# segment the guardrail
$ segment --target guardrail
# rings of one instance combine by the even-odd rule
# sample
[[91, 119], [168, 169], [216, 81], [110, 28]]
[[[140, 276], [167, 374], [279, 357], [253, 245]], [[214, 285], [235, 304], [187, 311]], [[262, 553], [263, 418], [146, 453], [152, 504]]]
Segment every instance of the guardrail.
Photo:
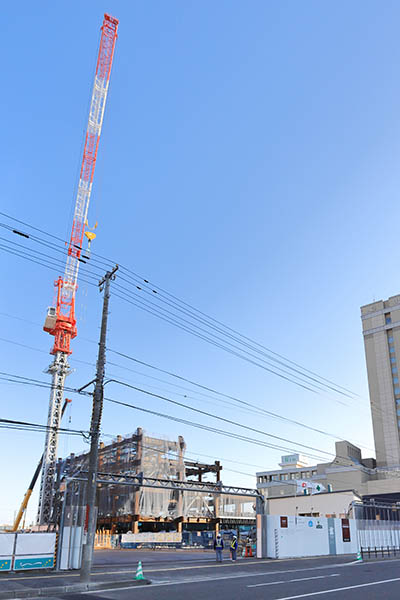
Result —
[[393, 547], [387, 546], [382, 546], [378, 547], [361, 547], [361, 554], [362, 558], [379, 558], [392, 557], [400, 556], [400, 546], [391, 546]]

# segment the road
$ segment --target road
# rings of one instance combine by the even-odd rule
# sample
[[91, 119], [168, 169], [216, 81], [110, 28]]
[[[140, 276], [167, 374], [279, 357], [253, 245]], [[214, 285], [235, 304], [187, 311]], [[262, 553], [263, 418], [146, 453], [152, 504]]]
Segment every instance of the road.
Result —
[[[396, 600], [400, 599], [400, 560], [385, 560], [373, 562], [355, 563], [351, 557], [341, 557], [271, 561], [273, 560], [247, 561], [243, 559], [233, 563], [226, 559], [221, 565], [211, 561], [210, 553], [204, 553], [200, 558], [185, 556], [184, 560], [175, 560], [172, 565], [166, 556], [163, 563], [143, 559], [144, 574], [152, 580], [152, 585], [141, 587], [128, 587], [61, 596], [58, 598], [78, 600], [188, 600], [206, 600], [210, 599], [223, 600], [293, 600], [303, 598], [351, 600], [368, 600], [373, 599]], [[132, 558], [138, 554], [126, 553], [126, 560], [131, 563], [123, 568], [120, 563], [110, 570], [126, 573], [131, 572]], [[104, 569], [104, 565], [98, 565], [97, 569]]]

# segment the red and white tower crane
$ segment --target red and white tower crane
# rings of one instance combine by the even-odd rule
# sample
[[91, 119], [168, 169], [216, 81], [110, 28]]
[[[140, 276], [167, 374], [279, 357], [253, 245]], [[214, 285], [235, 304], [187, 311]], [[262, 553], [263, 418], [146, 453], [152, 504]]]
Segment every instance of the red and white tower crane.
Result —
[[[41, 524], [48, 524], [51, 516], [57, 455], [58, 438], [65, 378], [69, 371], [68, 356], [72, 353], [70, 342], [77, 334], [75, 311], [75, 302], [79, 265], [81, 256], [88, 210], [101, 131], [117, 34], [118, 20], [105, 13], [103, 23], [88, 122], [85, 139], [83, 156], [72, 227], [71, 237], [69, 242], [64, 277], [59, 277], [55, 284], [57, 291], [57, 302], [55, 307], [49, 307], [43, 330], [54, 336], [54, 343], [51, 353], [55, 357], [47, 372], [52, 373], [52, 385], [49, 405], [48, 422], [43, 461], [37, 522]], [[87, 232], [89, 243], [93, 234]]]

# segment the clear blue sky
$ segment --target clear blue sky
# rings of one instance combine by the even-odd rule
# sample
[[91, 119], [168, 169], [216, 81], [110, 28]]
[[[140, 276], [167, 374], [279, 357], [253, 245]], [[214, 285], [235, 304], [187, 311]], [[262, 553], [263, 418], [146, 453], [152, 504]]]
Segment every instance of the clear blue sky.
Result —
[[[3, 5], [1, 122], [2, 210], [62, 237], [67, 237], [102, 18], [106, 10], [121, 20], [89, 216], [90, 222], [99, 221], [94, 250], [126, 265], [203, 310], [305, 366], [359, 393], [364, 399], [342, 406], [327, 396], [308, 393], [113, 298], [110, 319], [109, 345], [159, 366], [366, 446], [373, 447], [359, 306], [399, 292], [398, 257], [400, 118], [400, 47], [398, 41], [399, 3], [388, 1], [317, 2], [157, 1], [85, 1], [23, 3]], [[52, 302], [55, 273], [0, 252], [2, 279], [1, 312], [27, 319], [38, 326], [0, 315], [1, 337], [42, 349], [42, 353], [0, 341], [2, 370], [44, 380], [52, 338], [40, 330], [47, 308]], [[123, 435], [141, 426], [153, 434], [184, 435], [191, 454], [221, 458], [225, 467], [253, 474], [258, 469], [275, 467], [282, 453], [234, 441], [107, 404], [103, 416], [103, 432]], [[2, 481], [8, 491], [0, 500], [0, 523], [12, 518], [43, 448], [42, 434], [1, 431]], [[74, 360], [96, 361], [96, 347], [82, 338], [97, 339], [102, 299], [96, 290], [80, 285], [77, 302], [79, 336], [74, 342], [69, 385], [81, 385], [93, 377], [94, 369]], [[46, 423], [48, 391], [1, 383], [1, 417]], [[334, 440], [273, 420], [228, 410], [224, 413], [252, 426], [331, 452]], [[113, 396], [142, 406], [210, 424], [215, 422], [110, 384]], [[72, 402], [70, 427], [88, 429], [90, 402], [78, 397]], [[80, 439], [60, 439], [60, 454], [88, 448]], [[224, 482], [254, 486], [255, 479], [225, 470]], [[149, 386], [147, 378], [109, 366], [109, 373]], [[221, 404], [203, 406], [223, 415]], [[225, 457], [259, 467], [224, 462]], [[111, 360], [135, 369], [134, 365], [109, 356]], [[34, 496], [30, 514], [37, 508]]]

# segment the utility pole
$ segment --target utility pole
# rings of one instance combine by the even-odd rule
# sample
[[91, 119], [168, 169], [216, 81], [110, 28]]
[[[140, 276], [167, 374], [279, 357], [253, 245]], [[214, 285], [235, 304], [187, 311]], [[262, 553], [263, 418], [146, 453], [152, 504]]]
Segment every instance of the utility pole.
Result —
[[98, 452], [103, 401], [106, 341], [109, 299], [110, 295], [110, 281], [115, 279], [115, 272], [119, 269], [117, 264], [112, 271], [106, 273], [99, 283], [100, 293], [104, 288], [102, 319], [97, 364], [95, 387], [93, 395], [93, 404], [90, 433], [91, 437], [91, 442], [89, 456], [88, 475], [86, 495], [86, 518], [85, 522], [86, 536], [86, 540], [84, 540], [80, 578], [82, 582], [89, 582], [93, 557], [94, 541], [96, 530], [96, 492], [97, 484]]

